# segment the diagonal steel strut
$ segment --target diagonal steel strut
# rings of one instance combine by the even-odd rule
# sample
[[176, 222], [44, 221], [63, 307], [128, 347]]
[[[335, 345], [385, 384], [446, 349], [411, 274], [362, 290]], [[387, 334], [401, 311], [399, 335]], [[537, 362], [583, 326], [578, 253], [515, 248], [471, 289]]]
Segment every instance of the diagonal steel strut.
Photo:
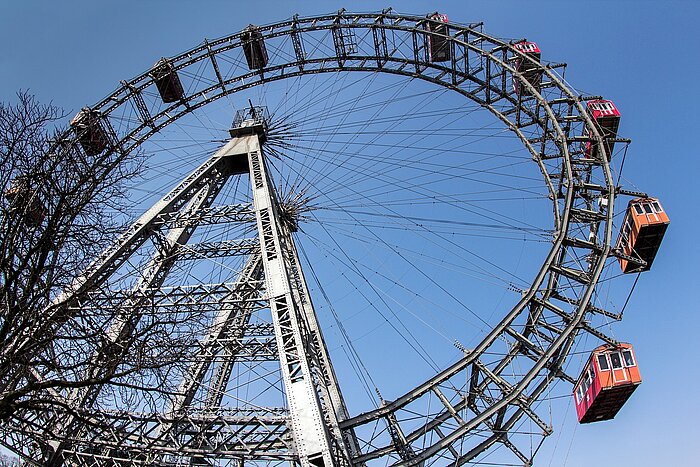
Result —
[[322, 338], [299, 263], [298, 257], [288, 227], [279, 220], [278, 198], [268, 173], [266, 160], [257, 135], [240, 137], [248, 157], [254, 208], [257, 220], [267, 293], [269, 299], [285, 389], [290, 413], [292, 430], [299, 461], [302, 466], [324, 466], [347, 465], [350, 457], [348, 450], [353, 450], [353, 443], [344, 443], [338, 421], [347, 417], [338, 386]]

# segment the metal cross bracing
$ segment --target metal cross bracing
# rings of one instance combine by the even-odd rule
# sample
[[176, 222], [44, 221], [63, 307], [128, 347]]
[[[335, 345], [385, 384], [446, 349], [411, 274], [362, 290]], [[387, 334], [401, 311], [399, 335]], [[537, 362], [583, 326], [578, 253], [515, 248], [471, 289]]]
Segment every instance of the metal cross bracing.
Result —
[[[115, 271], [135, 252], [138, 247], [149, 239], [153, 241], [155, 250], [141, 277], [126, 296], [125, 300], [116, 305], [115, 317], [105, 333], [104, 344], [96, 350], [92, 359], [95, 363], [86, 379], [100, 380], [117, 371], [118, 360], [113, 357], [121, 351], [142, 318], [148, 299], [147, 291], [153, 291], [159, 288], [177, 260], [201, 256], [250, 254], [256, 250], [253, 242], [230, 242], [234, 245], [207, 245], [194, 251], [186, 245], [196, 227], [197, 215], [183, 225], [171, 227], [164, 235], [157, 227], [157, 220], [174, 211], [176, 205], [180, 206], [179, 218], [188, 218], [201, 209], [208, 209], [230, 175], [228, 145], [209, 160], [135, 223], [130, 230], [133, 235], [123, 236], [104, 258], [100, 258], [87, 273], [76, 281], [76, 290], [83, 284], [100, 280], [94, 276], [101, 273], [105, 275]], [[51, 430], [66, 436], [63, 441], [49, 441], [54, 454], [49, 462], [60, 463], [65, 448], [70, 445], [70, 440], [75, 433], [83, 429], [82, 422], [72, 415], [68, 415], [55, 423]], [[99, 393], [100, 385], [73, 390], [65, 397], [67, 405], [79, 409], [89, 409]], [[240, 287], [234, 287], [235, 291], [239, 292]], [[75, 311], [80, 312], [82, 307]]]
[[[91, 410], [101, 386], [72, 391], [68, 395], [52, 394], [72, 408], [68, 415], [39, 417], [51, 436], [34, 456], [46, 458], [49, 465], [113, 465], [118, 463], [178, 465], [183, 462], [210, 466], [210, 459], [288, 459], [304, 465], [346, 465], [357, 452], [357, 444], [350, 432], [341, 433], [338, 422], [348, 417], [323, 340], [288, 225], [279, 219], [279, 201], [269, 178], [258, 135], [235, 137], [131, 227], [130, 232], [152, 225], [150, 231], [120, 239], [109, 251], [112, 255], [98, 259], [104, 263], [125, 260], [138, 247], [133, 243], [154, 240], [155, 253], [132, 290], [89, 292], [69, 302], [68, 313], [79, 313], [91, 309], [116, 309], [116, 317], [105, 333], [106, 344], [96, 351], [94, 371], [103, 375], [116, 371], [115, 365], [102, 364], [103, 355], [113, 355], [136, 327], [145, 310], [182, 308], [185, 314], [202, 307], [217, 310], [205, 338], [199, 342], [167, 410], [161, 414], [107, 412]], [[229, 409], [221, 406], [236, 364], [264, 361], [280, 364], [288, 407]], [[163, 287], [164, 279], [177, 261], [239, 255], [248, 257], [235, 283]], [[186, 243], [199, 224], [211, 219], [220, 222], [227, 217], [229, 222], [256, 221], [259, 238], [190, 245]], [[240, 166], [239, 159], [247, 159], [253, 191], [252, 205], [212, 208], [211, 204], [232, 173], [224, 167]], [[94, 264], [86, 275], [76, 280], [76, 290], [106, 268], [116, 272], [118, 264]], [[191, 185], [200, 186], [176, 213], [167, 204]], [[270, 308], [272, 323], [253, 322], [250, 317], [260, 308]], [[192, 406], [196, 395], [204, 391], [202, 406]], [[165, 235], [157, 228], [170, 227]]]
[[[52, 449], [69, 462], [104, 465], [205, 463], [209, 460], [294, 460], [306, 465], [360, 465], [373, 461], [415, 466], [436, 459], [453, 466], [468, 463], [497, 443], [512, 451], [517, 461], [529, 466], [535, 451], [529, 448], [533, 434], [544, 438], [553, 430], [537, 413], [537, 401], [555, 379], [573, 382], [563, 365], [581, 331], [612, 344], [616, 342], [586, 323], [593, 313], [619, 320], [616, 314], [593, 306], [590, 300], [607, 259], [618, 254], [612, 245], [615, 198], [621, 194], [638, 195], [615, 186], [601, 133], [584, 109], [586, 98], [572, 91], [557, 72], [564, 65], [535, 63], [543, 77], [537, 89], [514, 67], [514, 59], [531, 60], [506, 42], [483, 33], [480, 25], [446, 24], [450, 61], [430, 62], [428, 18], [385, 12], [370, 14], [339, 13], [286, 21], [258, 27], [267, 45], [283, 51], [262, 68], [251, 71], [240, 65], [223, 72], [218, 61], [242, 56], [241, 33], [214, 40], [168, 60], [177, 73], [203, 66], [210, 79], [193, 80], [182, 100], [163, 106], [150, 90], [155, 82], [148, 72], [128, 81], [108, 98], [92, 107], [112, 136], [109, 151], [128, 153], [176, 119], [236, 91], [304, 74], [347, 72], [379, 72], [424, 80], [457, 93], [487, 109], [522, 141], [541, 173], [553, 207], [553, 247], [522, 297], [476, 347], [465, 349], [463, 357], [418, 386], [366, 413], [350, 416], [344, 406], [313, 309], [289, 226], [279, 219], [278, 202], [267, 171], [264, 152], [255, 134], [234, 138], [139, 219], [59, 298], [67, 302], [62, 316], [47, 321], [56, 327], [87, 306], [112, 306], [121, 313], [106, 334], [105, 354], [134, 326], [144, 308], [174, 307], [182, 310], [221, 306], [209, 333], [187, 368], [169, 411], [159, 414], [89, 411], [94, 390], [78, 390], [62, 396], [74, 414], [58, 423], [49, 415], [36, 416], [37, 423], [3, 426], [14, 445], [46, 435], [39, 425], [54, 422]], [[287, 408], [258, 407], [230, 413], [218, 404], [232, 363], [272, 358], [280, 362]], [[163, 286], [163, 278], [177, 260], [245, 254], [249, 259], [235, 283]], [[93, 291], [150, 240], [159, 251], [136, 286], [107, 293]], [[254, 193], [250, 205], [217, 207], [210, 205], [233, 170], [240, 175], [241, 159], [230, 165], [231, 158], [244, 155]], [[190, 245], [186, 243], [195, 225], [254, 221], [258, 237]], [[269, 306], [272, 323], [249, 322], [255, 310]], [[62, 149], [80, 151], [77, 134], [66, 133]], [[117, 124], [112, 120], [125, 109], [134, 109], [139, 118]], [[205, 391], [206, 407], [195, 409], [187, 406], [197, 392]], [[587, 141], [601, 148], [595, 158], [586, 157], [584, 148]], [[534, 431], [514, 430], [526, 420]], [[211, 375], [212, 385], [202, 386], [203, 375]], [[512, 80], [528, 92], [514, 93]], [[234, 333], [219, 326], [234, 321]], [[503, 354], [498, 360], [485, 356]]]

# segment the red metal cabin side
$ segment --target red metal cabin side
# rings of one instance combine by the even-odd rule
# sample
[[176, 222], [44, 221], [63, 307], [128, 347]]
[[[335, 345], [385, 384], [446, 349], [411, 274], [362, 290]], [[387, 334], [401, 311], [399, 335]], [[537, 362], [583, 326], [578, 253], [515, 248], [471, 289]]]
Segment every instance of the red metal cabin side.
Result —
[[241, 40], [245, 57], [250, 70], [256, 70], [264, 68], [268, 63], [269, 59], [264, 40], [262, 34], [257, 26], [251, 24], [242, 31], [241, 36]]
[[179, 78], [171, 63], [166, 59], [162, 57], [154, 66], [150, 74], [154, 80], [159, 93], [164, 103], [170, 103], [180, 101], [184, 96], [184, 91]]
[[658, 200], [654, 198], [637, 198], [629, 202], [618, 240], [617, 247], [624, 255], [640, 259], [647, 263], [643, 266], [624, 258], [619, 258], [621, 268], [624, 273], [641, 272], [649, 270], [659, 249], [665, 233], [670, 221], [666, 213]]
[[641, 378], [634, 353], [631, 344], [621, 343], [618, 348], [607, 345], [600, 346], [593, 351], [574, 389], [574, 398], [578, 419], [580, 424], [613, 419], [641, 382]]
[[4, 196], [10, 203], [10, 212], [15, 213], [22, 213], [25, 221], [29, 226], [36, 227], [42, 223], [46, 215], [46, 209], [43, 203], [40, 201], [38, 193], [31, 188], [29, 182], [24, 177], [19, 177], [13, 180], [9, 189], [5, 191]]
[[[539, 92], [541, 89], [542, 69], [539, 65], [541, 56], [540, 50], [536, 43], [532, 42], [522, 41], [512, 45], [515, 49], [524, 54], [537, 63], [518, 57], [516, 59], [515, 65], [516, 70], [522, 74], [525, 80], [529, 83]], [[526, 88], [521, 88], [519, 81], [514, 78], [513, 85], [516, 93], [524, 95], [530, 94]]]
[[428, 16], [429, 19], [438, 22], [435, 23], [428, 21], [425, 26], [426, 31], [428, 31], [428, 50], [429, 56], [428, 58], [430, 62], [443, 62], [451, 60], [450, 43], [446, 36], [449, 34], [447, 23], [448, 23], [448, 16], [444, 14], [440, 14], [436, 12]]
[[[616, 137], [618, 131], [621, 114], [612, 101], [600, 99], [587, 102], [587, 111], [589, 115], [594, 121], [603, 138], [608, 159], [612, 157]], [[591, 158], [596, 158], [598, 155], [598, 150], [595, 144], [590, 141], [586, 145], [585, 156]]]
[[78, 136], [78, 140], [81, 146], [87, 155], [93, 156], [98, 154], [105, 150], [109, 144], [109, 140], [105, 131], [100, 122], [101, 116], [97, 111], [86, 108], [78, 112], [75, 117], [71, 120], [70, 125]]

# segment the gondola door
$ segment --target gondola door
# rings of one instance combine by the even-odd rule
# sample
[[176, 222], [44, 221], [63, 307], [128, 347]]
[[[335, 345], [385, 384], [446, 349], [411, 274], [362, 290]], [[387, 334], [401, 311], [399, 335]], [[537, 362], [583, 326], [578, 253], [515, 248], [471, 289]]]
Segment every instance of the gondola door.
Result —
[[624, 382], [630, 381], [630, 377], [629, 370], [624, 366], [622, 356], [618, 350], [613, 352], [609, 353], [610, 360], [612, 368], [613, 378], [613, 383], [616, 384]]

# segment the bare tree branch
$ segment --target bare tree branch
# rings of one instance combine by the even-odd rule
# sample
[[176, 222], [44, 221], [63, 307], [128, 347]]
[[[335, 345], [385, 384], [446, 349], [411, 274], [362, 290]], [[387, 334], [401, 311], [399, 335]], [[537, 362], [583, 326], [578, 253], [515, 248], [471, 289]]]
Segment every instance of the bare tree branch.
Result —
[[[108, 134], [95, 134], [90, 111], [83, 111], [87, 124], [60, 131], [55, 128], [66, 118], [64, 112], [51, 104], [41, 104], [27, 92], [19, 92], [15, 104], [0, 103], [0, 315], [0, 442], [11, 445], [23, 435], [24, 450], [49, 462], [52, 452], [41, 436], [50, 432], [68, 439], [72, 430], [101, 423], [89, 416], [89, 407], [102, 404], [109, 409], [126, 410], [130, 404], [143, 406], [149, 404], [148, 397], [173, 398], [178, 390], [167, 383], [178, 379], [171, 375], [186, 368], [185, 358], [197, 343], [195, 332], [204, 316], [196, 313], [161, 312], [146, 305], [149, 301], [134, 293], [112, 298], [108, 283], [88, 283], [78, 295], [69, 293], [75, 280], [118, 235], [124, 227], [115, 214], [122, 210], [126, 185], [140, 173], [142, 158], [137, 154], [124, 154]], [[118, 337], [108, 335], [115, 322], [124, 324]], [[90, 293], [102, 297], [100, 305], [88, 306]], [[132, 388], [141, 389], [141, 400], [134, 400]]]

